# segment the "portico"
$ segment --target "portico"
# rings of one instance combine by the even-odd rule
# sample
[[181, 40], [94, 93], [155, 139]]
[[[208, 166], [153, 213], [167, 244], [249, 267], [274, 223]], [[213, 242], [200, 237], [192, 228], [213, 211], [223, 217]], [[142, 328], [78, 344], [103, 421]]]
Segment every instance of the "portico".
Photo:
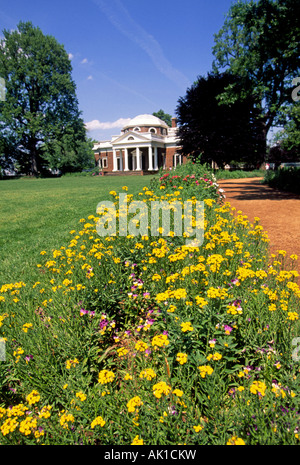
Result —
[[152, 171], [158, 171], [158, 149], [157, 145], [146, 145], [148, 146], [141, 145], [127, 145], [122, 147], [113, 146], [113, 171], [139, 171], [143, 170]]

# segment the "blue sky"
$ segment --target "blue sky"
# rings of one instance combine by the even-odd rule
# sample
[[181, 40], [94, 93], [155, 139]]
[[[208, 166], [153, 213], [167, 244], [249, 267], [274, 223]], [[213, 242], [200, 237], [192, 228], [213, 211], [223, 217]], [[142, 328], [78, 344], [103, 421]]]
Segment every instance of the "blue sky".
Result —
[[173, 116], [179, 99], [198, 76], [207, 74], [212, 69], [214, 36], [222, 26], [233, 0], [56, 0], [14, 0], [0, 3], [0, 37], [3, 29], [15, 29], [19, 21], [31, 21], [34, 26], [40, 27], [44, 34], [54, 36], [65, 48], [71, 59], [73, 69], [72, 76], [76, 84], [79, 106], [88, 129], [88, 135], [98, 140], [110, 139], [111, 135], [117, 135], [127, 119], [143, 113], [152, 113], [162, 109]]

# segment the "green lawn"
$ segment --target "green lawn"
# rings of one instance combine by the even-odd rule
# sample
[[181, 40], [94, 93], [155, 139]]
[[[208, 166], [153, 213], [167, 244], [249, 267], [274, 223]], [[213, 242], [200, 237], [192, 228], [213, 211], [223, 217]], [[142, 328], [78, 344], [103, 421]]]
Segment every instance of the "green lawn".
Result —
[[124, 185], [128, 186], [128, 193], [134, 193], [139, 191], [150, 182], [153, 176], [137, 176], [95, 177], [89, 176], [79, 177], [66, 177], [46, 179], [21, 179], [0, 181], [0, 284], [14, 282], [22, 280], [26, 282], [29, 276], [36, 272], [36, 265], [40, 259], [40, 251], [44, 249], [58, 248], [69, 240], [69, 230], [77, 228], [79, 219], [95, 213], [98, 202], [102, 200], [110, 199], [109, 191], [114, 190], [118, 193]]

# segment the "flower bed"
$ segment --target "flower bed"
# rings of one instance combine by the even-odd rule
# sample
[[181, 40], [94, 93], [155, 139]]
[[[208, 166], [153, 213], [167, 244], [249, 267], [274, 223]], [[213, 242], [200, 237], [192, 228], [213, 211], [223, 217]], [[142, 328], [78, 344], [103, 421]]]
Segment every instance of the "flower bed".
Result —
[[[98, 236], [97, 231], [98, 215], [80, 219], [78, 231], [70, 231], [70, 242], [52, 251], [42, 251], [38, 280], [34, 283], [21, 282], [3, 285], [0, 291], [0, 336], [5, 339], [6, 361], [1, 362], [0, 444], [158, 444], [296, 444], [299, 440], [299, 364], [296, 345], [299, 334], [299, 288], [295, 281], [297, 274], [290, 266], [284, 251], [268, 257], [268, 238], [256, 218], [253, 226], [241, 212], [235, 212], [225, 200], [213, 176], [200, 167], [187, 168], [160, 177], [138, 195], [138, 199], [150, 208], [153, 201], [204, 203], [204, 239], [201, 245], [188, 241], [188, 235], [119, 235]], [[119, 219], [122, 213], [118, 209], [120, 194], [111, 191], [110, 197]]]

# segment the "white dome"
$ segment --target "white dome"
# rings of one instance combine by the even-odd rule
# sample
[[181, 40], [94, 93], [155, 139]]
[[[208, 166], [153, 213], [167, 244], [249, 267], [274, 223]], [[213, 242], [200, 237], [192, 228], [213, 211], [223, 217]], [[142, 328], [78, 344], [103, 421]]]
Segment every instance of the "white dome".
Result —
[[136, 127], [143, 127], [148, 126], [153, 127], [151, 126], [157, 127], [157, 126], [161, 127], [168, 128], [168, 126], [164, 121], [153, 115], [149, 114], [143, 114], [135, 117], [128, 122], [123, 128], [124, 129]]

